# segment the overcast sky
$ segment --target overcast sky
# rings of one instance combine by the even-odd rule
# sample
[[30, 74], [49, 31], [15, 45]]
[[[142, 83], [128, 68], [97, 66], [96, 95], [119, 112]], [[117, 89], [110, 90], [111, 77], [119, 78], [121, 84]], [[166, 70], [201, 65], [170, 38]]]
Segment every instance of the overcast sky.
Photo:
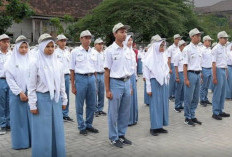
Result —
[[196, 7], [209, 6], [217, 3], [221, 1], [224, 1], [222, 0], [195, 0], [195, 5]]

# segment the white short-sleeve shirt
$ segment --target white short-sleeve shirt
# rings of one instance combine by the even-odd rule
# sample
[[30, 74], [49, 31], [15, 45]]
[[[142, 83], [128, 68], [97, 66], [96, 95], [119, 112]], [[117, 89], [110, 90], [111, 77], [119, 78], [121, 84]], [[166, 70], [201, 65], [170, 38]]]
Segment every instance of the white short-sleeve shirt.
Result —
[[202, 67], [205, 68], [211, 68], [212, 66], [212, 60], [213, 56], [212, 55], [212, 51], [210, 47], [206, 48], [208, 47], [202, 46], [201, 50], [202, 52]]
[[104, 71], [104, 66], [105, 58], [105, 54], [102, 50], [102, 52], [98, 52], [95, 48], [92, 49], [93, 53], [95, 53], [97, 58], [96, 65], [95, 69], [96, 67], [96, 72], [101, 73], [105, 72]]
[[66, 49], [63, 50], [59, 48], [58, 47], [55, 51], [55, 53], [57, 57], [57, 58], [60, 62], [61, 63], [62, 63], [64, 70], [64, 74], [70, 74], [70, 68], [69, 70], [70, 63], [70, 59], [71, 55], [69, 51]]
[[179, 49], [176, 55], [175, 54], [174, 62], [174, 66], [177, 67], [178, 67], [178, 72], [183, 72], [183, 66], [184, 56], [183, 51], [182, 53]]
[[179, 49], [179, 47], [174, 44], [172, 44], [167, 50], [167, 57], [170, 58], [171, 58], [171, 63], [174, 63], [174, 58], [176, 54]]
[[227, 68], [227, 59], [228, 59], [226, 46], [222, 46], [222, 45], [218, 43], [213, 49], [212, 51], [213, 59], [213, 63], [214, 61], [216, 63], [216, 67], [219, 68]]
[[0, 77], [6, 78], [4, 77], [6, 77], [5, 73], [4, 66], [6, 62], [9, 58], [12, 52], [10, 51], [9, 50], [6, 54], [1, 52], [0, 50]]

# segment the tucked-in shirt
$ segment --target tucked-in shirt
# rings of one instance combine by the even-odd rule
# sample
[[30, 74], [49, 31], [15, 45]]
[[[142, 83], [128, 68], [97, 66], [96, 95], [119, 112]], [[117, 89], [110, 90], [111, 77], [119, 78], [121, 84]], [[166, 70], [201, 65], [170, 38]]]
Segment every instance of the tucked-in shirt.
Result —
[[201, 50], [202, 52], [202, 64], [201, 64], [203, 68], [211, 68], [212, 66], [212, 60], [213, 56], [212, 55], [212, 51], [210, 47], [206, 48], [208, 47], [202, 46]]
[[149, 70], [147, 66], [144, 66], [143, 74], [145, 79], [146, 77], [146, 92], [152, 92], [151, 88], [151, 84], [150, 79], [155, 78], [156, 78], [154, 74], [153, 75], [152, 71]]
[[85, 74], [92, 73], [96, 72], [95, 66], [96, 68], [97, 57], [95, 53], [93, 53], [91, 48], [89, 47], [88, 51], [87, 51], [81, 46], [78, 47], [72, 50], [71, 55], [70, 69], [75, 71], [75, 73], [81, 74]]
[[188, 69], [186, 70], [201, 71], [202, 69], [201, 65], [202, 59], [202, 54], [199, 46], [198, 45], [194, 45], [191, 41], [191, 43], [185, 47], [183, 51], [184, 55], [184, 59], [183, 64], [187, 64], [188, 65]]
[[130, 50], [127, 46], [121, 47], [114, 42], [114, 43], [105, 50], [106, 59], [105, 61], [104, 68], [106, 68], [110, 70], [110, 77], [113, 78], [123, 78], [131, 76], [131, 70], [133, 63], [132, 64], [133, 60]]
[[176, 54], [179, 49], [179, 47], [174, 44], [172, 44], [167, 50], [167, 57], [170, 58], [171, 58], [171, 63], [174, 63], [174, 58]]
[[[37, 105], [36, 107], [37, 101], [37, 96], [36, 92], [45, 93], [49, 91], [48, 87], [42, 82], [41, 77], [41, 73], [39, 69], [39, 61], [35, 59], [34, 59], [30, 65], [30, 74], [28, 86], [28, 94], [30, 110], [34, 110], [37, 109]], [[59, 67], [56, 68], [59, 68], [61, 72], [60, 73], [61, 82], [60, 89], [60, 96], [62, 101], [62, 105], [67, 105], [68, 100], [65, 91], [65, 85], [64, 74], [61, 63], [60, 65], [59, 63]]]
[[218, 43], [213, 49], [212, 51], [213, 59], [213, 63], [214, 61], [216, 63], [216, 67], [221, 68], [227, 68], [227, 58], [228, 60], [227, 55], [227, 51], [226, 46], [222, 46], [222, 45]]
[[0, 50], [0, 77], [4, 77], [5, 79], [6, 76], [4, 66], [7, 60], [7, 58], [8, 60], [12, 52], [10, 51], [9, 50], [6, 54], [1, 52]]
[[56, 56], [57, 54], [57, 59], [62, 63], [64, 70], [64, 74], [70, 74], [70, 59], [71, 55], [69, 51], [66, 49], [63, 50], [59, 48], [58, 47], [55, 51]]
[[104, 73], [104, 67], [105, 57], [105, 53], [103, 52], [98, 52], [94, 47], [92, 50], [94, 54], [95, 52], [97, 60], [96, 63], [96, 68], [95, 66], [96, 72], [102, 73], [103, 71]]
[[178, 72], [183, 72], [183, 68], [184, 56], [183, 51], [182, 53], [179, 49], [174, 59], [174, 66], [177, 67], [178, 67]]

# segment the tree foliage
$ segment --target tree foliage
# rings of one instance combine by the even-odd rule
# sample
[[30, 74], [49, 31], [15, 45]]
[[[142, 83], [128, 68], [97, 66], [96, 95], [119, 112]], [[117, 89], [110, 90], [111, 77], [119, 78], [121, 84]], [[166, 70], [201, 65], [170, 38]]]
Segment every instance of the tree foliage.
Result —
[[81, 31], [88, 29], [97, 37], [101, 37], [105, 39], [107, 45], [111, 44], [114, 38], [113, 39], [112, 29], [115, 24], [119, 22], [132, 26], [130, 31], [135, 32], [137, 41], [142, 41], [146, 42], [150, 41], [152, 35], [159, 34], [163, 37], [171, 37], [177, 33], [183, 34], [187, 34], [189, 30], [193, 28], [198, 26], [197, 18], [193, 11], [191, 6], [187, 4], [185, 0], [104, 0], [100, 5], [95, 8], [92, 12], [69, 27], [69, 34], [73, 36], [77, 39]]
[[26, 1], [18, 0], [0, 0], [0, 34], [2, 34], [6, 32], [6, 31], [13, 23], [14, 22], [18, 23], [22, 21], [23, 18], [31, 16], [34, 12], [33, 11], [30, 7]]

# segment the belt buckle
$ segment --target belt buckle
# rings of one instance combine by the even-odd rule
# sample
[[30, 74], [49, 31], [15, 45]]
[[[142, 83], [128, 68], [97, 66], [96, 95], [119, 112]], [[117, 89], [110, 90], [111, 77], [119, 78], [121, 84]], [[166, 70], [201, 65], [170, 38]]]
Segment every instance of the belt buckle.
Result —
[[93, 74], [89, 73], [88, 72], [87, 76], [91, 76]]

